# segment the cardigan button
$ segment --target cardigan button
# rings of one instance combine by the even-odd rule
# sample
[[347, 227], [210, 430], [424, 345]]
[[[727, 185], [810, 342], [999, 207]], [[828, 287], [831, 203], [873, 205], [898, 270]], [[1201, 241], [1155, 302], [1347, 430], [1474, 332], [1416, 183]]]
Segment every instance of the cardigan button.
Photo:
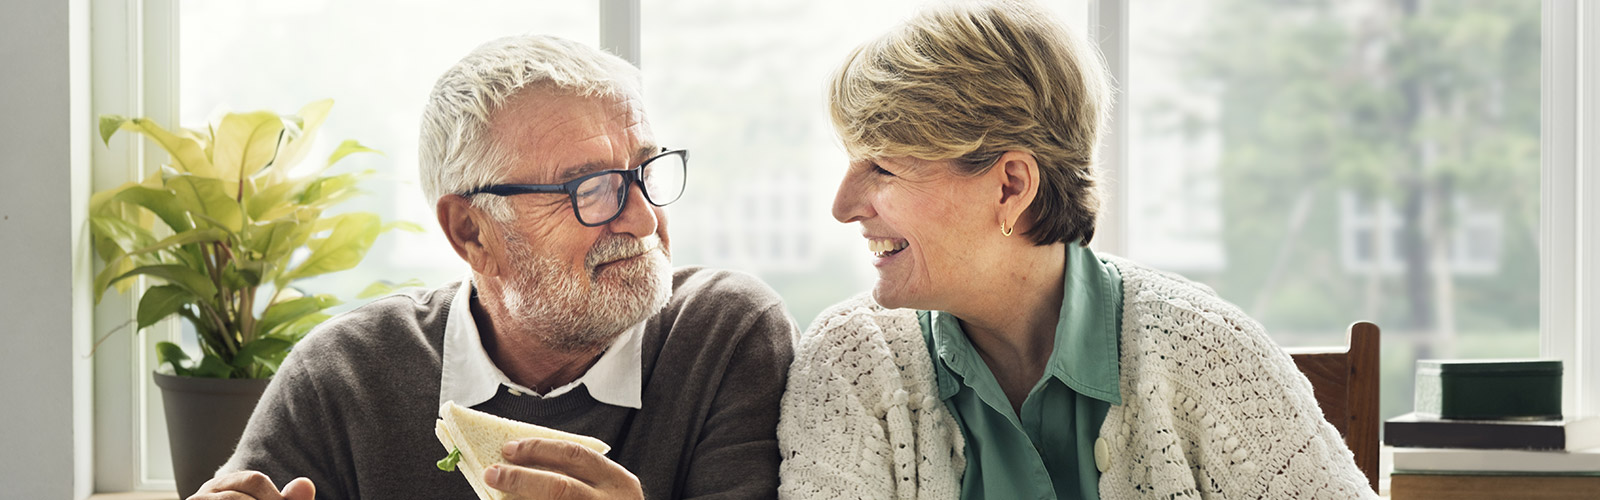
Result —
[[1104, 438], [1097, 438], [1094, 445], [1094, 458], [1098, 471], [1102, 473], [1106, 472], [1109, 468], [1109, 450]]

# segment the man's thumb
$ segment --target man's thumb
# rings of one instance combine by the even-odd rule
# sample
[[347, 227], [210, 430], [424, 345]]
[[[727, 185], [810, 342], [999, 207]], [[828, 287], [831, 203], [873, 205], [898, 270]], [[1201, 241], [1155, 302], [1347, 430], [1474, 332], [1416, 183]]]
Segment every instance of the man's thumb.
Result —
[[311, 480], [304, 477], [300, 477], [288, 483], [281, 492], [281, 494], [285, 500], [314, 500], [315, 496], [315, 487]]

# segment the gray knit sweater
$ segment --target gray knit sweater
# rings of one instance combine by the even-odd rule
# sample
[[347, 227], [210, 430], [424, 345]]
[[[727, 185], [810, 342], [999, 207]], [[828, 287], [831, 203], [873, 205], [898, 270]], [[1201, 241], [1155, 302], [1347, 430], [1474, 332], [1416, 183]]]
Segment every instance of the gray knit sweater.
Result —
[[[613, 447], [608, 456], [638, 476], [647, 498], [775, 498], [779, 458], [774, 431], [796, 330], [775, 293], [752, 276], [729, 272], [684, 267], [674, 274], [672, 298], [664, 309], [648, 321], [642, 337], [642, 408], [637, 410], [598, 403], [583, 389], [548, 399], [512, 396], [504, 390], [475, 408], [511, 418], [601, 438]], [[315, 481], [318, 499], [475, 499], [462, 473], [438, 471], [434, 462], [445, 455], [433, 432], [440, 387], [442, 346], [448, 308], [460, 284], [453, 283], [434, 290], [418, 290], [386, 297], [326, 322], [297, 346], [272, 382], [252, 416], [238, 449], [221, 471], [256, 470], [268, 474], [279, 487], [302, 475]]]

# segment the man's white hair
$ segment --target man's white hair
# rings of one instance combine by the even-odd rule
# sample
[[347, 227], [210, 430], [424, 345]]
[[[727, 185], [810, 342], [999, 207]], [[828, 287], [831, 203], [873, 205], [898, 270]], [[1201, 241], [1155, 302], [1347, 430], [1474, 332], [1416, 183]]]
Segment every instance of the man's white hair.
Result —
[[[583, 97], [637, 97], [641, 95], [639, 70], [623, 59], [593, 47], [548, 35], [525, 35], [500, 38], [479, 46], [442, 75], [435, 84], [422, 116], [419, 166], [421, 183], [427, 200], [433, 203], [445, 195], [463, 193], [472, 189], [501, 182], [514, 158], [503, 147], [492, 140], [489, 129], [490, 118], [513, 96], [525, 88], [543, 88]], [[512, 216], [509, 205], [499, 196], [473, 196], [473, 204], [500, 221], [508, 221]]]

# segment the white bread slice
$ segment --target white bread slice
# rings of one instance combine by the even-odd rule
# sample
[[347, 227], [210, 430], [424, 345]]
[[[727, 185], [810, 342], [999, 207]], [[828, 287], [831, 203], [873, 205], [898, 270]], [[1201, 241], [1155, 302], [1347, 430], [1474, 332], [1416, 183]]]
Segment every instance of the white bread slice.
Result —
[[452, 401], [448, 401], [439, 408], [440, 419], [436, 421], [436, 435], [447, 451], [460, 450], [461, 460], [457, 465], [477, 493], [480, 500], [502, 500], [504, 493], [485, 485], [482, 478], [485, 470], [495, 464], [506, 463], [500, 451], [506, 442], [531, 438], [558, 439], [576, 443], [604, 454], [610, 450], [610, 446], [595, 438], [561, 431], [497, 416], [460, 406]]

